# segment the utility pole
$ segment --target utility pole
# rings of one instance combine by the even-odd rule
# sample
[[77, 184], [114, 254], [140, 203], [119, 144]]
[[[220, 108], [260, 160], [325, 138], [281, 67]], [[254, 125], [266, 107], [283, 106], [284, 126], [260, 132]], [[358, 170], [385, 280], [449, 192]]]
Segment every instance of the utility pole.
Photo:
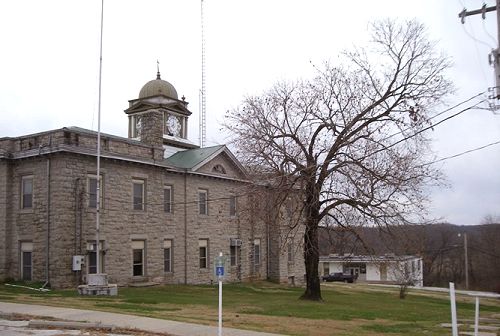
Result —
[[464, 246], [465, 272], [465, 282], [466, 288], [468, 291], [469, 287], [469, 281], [468, 262], [468, 257], [467, 238], [467, 233], [464, 233]]
[[[464, 263], [465, 269], [464, 267], [465, 277], [465, 288], [468, 289], [469, 289], [469, 281], [468, 262], [468, 254], [467, 237], [467, 233], [464, 232], [463, 234], [464, 244], [463, 242], [464, 252]], [[462, 233], [458, 233], [458, 237], [462, 237]]]
[[[464, 244], [463, 242], [464, 252], [464, 263], [465, 269], [464, 267], [465, 277], [465, 288], [468, 289], [469, 289], [469, 281], [468, 262], [468, 254], [467, 237], [467, 233], [464, 232], [463, 235]], [[458, 233], [458, 237], [462, 237], [462, 233]]]
[[500, 13], [499, 8], [500, 0], [496, 0], [496, 5], [494, 6], [486, 7], [486, 4], [483, 4], [482, 8], [470, 11], [468, 11], [464, 8], [457, 16], [461, 19], [461, 23], [464, 24], [465, 22], [465, 17], [479, 14], [483, 15], [482, 16], [483, 21], [487, 12], [496, 11], [497, 21], [497, 41], [498, 45], [497, 49], [493, 49], [489, 56], [489, 60], [490, 64], [494, 67], [495, 77], [495, 89], [494, 87], [492, 98], [500, 99]]

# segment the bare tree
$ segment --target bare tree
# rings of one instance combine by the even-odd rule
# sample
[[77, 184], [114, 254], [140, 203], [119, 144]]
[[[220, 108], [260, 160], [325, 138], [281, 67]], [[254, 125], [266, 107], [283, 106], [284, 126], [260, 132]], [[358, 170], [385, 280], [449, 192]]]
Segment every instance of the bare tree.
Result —
[[317, 70], [316, 78], [290, 83], [280, 82], [260, 96], [246, 98], [240, 107], [227, 115], [226, 127], [234, 134], [234, 143], [243, 162], [252, 167], [256, 167], [269, 176], [276, 176], [282, 190], [303, 191], [304, 254], [307, 284], [303, 299], [321, 300], [320, 282], [318, 275], [318, 226], [323, 218], [328, 217], [337, 225], [343, 226], [368, 224], [383, 225], [406, 222], [415, 213], [423, 210], [422, 203], [425, 197], [423, 186], [435, 180], [439, 174], [432, 166], [422, 164], [429, 159], [428, 140], [421, 131], [427, 126], [433, 109], [451, 90], [451, 84], [443, 75], [449, 64], [448, 59], [436, 51], [433, 43], [427, 40], [424, 26], [414, 21], [400, 24], [389, 20], [373, 24], [371, 47], [344, 53], [342, 64], [334, 65], [327, 63]]
[[422, 272], [421, 268], [417, 267], [415, 263], [421, 263], [413, 257], [409, 258], [405, 256], [401, 256], [399, 257], [395, 257], [395, 261], [389, 264], [391, 273], [396, 283], [399, 287], [399, 299], [405, 299], [407, 295], [410, 286], [420, 285], [421, 273]]
[[483, 221], [482, 219], [481, 224], [485, 225], [492, 224], [499, 224], [500, 222], [500, 215], [495, 215], [489, 214], [485, 216], [484, 215]]

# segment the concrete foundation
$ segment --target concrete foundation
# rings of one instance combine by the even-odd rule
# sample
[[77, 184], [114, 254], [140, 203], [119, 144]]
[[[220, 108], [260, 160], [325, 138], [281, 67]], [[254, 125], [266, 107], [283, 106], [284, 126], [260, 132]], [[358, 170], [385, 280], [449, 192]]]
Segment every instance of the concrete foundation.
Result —
[[107, 274], [100, 273], [102, 274], [91, 274], [87, 275], [87, 285], [82, 285], [78, 286], [78, 291], [80, 295], [93, 295], [91, 296], [99, 295], [116, 296], [118, 293], [118, 288], [116, 284], [108, 284]]
[[90, 295], [94, 296], [98, 295], [115, 296], [118, 294], [118, 288], [116, 284], [109, 284], [104, 286], [100, 286], [82, 285], [78, 286], [78, 291], [80, 295]]

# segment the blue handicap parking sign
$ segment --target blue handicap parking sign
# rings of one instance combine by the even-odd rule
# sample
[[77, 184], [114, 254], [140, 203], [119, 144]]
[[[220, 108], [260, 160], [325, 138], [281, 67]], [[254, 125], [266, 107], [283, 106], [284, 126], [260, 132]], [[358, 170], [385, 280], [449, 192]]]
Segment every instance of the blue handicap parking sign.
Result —
[[216, 269], [216, 275], [219, 276], [224, 276], [224, 267], [222, 266], [217, 266]]

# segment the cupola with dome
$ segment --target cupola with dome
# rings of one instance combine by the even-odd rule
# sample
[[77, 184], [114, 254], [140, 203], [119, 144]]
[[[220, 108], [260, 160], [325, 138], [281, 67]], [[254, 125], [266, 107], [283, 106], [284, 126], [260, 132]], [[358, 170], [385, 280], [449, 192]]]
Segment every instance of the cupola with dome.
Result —
[[179, 101], [177, 91], [171, 83], [162, 79], [158, 67], [156, 78], [147, 82], [141, 89], [138, 98], [129, 101], [129, 106], [124, 112], [128, 115], [129, 121], [129, 137], [156, 147], [161, 147], [167, 152], [171, 153], [181, 150], [196, 148], [198, 147], [188, 140], [187, 134], [188, 118], [192, 113], [187, 107], [188, 103], [183, 96]]
[[156, 79], [150, 81], [145, 84], [140, 91], [139, 96], [140, 99], [157, 95], [163, 95], [171, 98], [178, 99], [178, 95], [176, 89], [172, 84], [167, 81], [161, 79], [160, 73], [158, 70]]

